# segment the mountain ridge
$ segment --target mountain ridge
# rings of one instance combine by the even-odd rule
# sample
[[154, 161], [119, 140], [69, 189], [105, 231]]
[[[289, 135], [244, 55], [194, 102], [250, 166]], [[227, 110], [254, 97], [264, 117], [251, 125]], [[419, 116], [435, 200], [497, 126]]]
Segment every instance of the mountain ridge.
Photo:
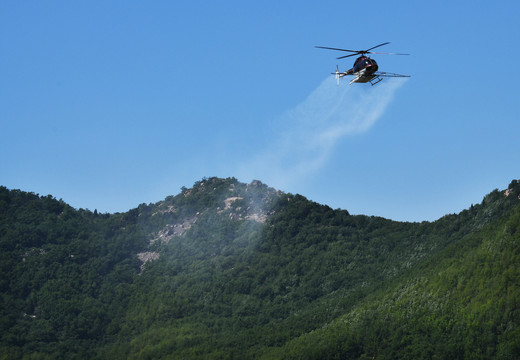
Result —
[[[514, 179], [505, 191], [494, 190], [479, 203], [457, 214], [447, 215], [433, 222], [407, 223], [349, 213], [310, 201], [303, 196], [283, 193], [257, 181], [245, 185], [234, 178], [206, 178], [155, 204], [142, 204], [126, 213], [104, 214], [71, 207], [62, 201], [0, 186], [0, 241], [2, 272], [7, 275], [0, 281], [2, 307], [0, 349], [5, 358], [41, 357], [138, 358], [392, 358], [440, 356], [445, 358], [513, 356], [520, 351], [514, 337], [520, 324], [516, 307], [519, 291], [513, 284], [520, 279], [517, 265], [520, 185]], [[381, 330], [383, 325], [409, 338], [404, 343], [387, 331]], [[464, 300], [475, 299], [474, 308], [465, 308]], [[474, 265], [483, 263], [482, 271], [471, 270]], [[486, 297], [495, 299], [497, 306], [486, 303]], [[456, 309], [464, 309], [465, 317], [460, 317]], [[437, 309], [451, 309], [446, 316]], [[490, 316], [490, 308], [501, 316]]]

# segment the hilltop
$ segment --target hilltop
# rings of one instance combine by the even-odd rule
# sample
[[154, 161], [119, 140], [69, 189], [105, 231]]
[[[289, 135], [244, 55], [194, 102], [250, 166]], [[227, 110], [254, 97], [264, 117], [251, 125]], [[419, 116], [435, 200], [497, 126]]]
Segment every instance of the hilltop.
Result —
[[0, 250], [1, 278], [0, 353], [7, 359], [29, 357], [52, 358], [254, 358], [306, 359], [381, 358], [516, 358], [520, 353], [520, 314], [517, 306], [520, 300], [520, 186], [515, 179], [505, 191], [494, 190], [479, 203], [458, 214], [447, 215], [435, 222], [407, 223], [349, 213], [312, 202], [302, 196], [284, 193], [257, 181], [245, 185], [234, 179], [206, 178], [156, 204], [143, 204], [124, 213], [104, 214], [75, 208], [51, 197], [0, 187]]

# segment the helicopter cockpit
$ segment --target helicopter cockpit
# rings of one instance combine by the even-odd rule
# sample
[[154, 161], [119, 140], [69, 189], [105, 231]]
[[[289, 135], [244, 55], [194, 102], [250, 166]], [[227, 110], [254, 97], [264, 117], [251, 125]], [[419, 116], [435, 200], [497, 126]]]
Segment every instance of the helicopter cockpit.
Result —
[[366, 68], [367, 68], [367, 72], [373, 73], [374, 72], [378, 70], [378, 66], [375, 60], [372, 59], [366, 56], [361, 56], [356, 59], [356, 60], [353, 67], [354, 73], [358, 72]]

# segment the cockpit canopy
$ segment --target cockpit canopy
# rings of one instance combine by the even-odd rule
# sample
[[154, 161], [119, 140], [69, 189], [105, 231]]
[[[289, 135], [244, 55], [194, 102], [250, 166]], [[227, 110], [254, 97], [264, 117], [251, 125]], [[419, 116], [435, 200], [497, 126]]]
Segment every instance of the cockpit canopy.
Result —
[[374, 72], [377, 71], [378, 67], [376, 61], [366, 56], [361, 56], [356, 59], [353, 69], [355, 73], [362, 70], [368, 67], [367, 72], [370, 68], [370, 72]]

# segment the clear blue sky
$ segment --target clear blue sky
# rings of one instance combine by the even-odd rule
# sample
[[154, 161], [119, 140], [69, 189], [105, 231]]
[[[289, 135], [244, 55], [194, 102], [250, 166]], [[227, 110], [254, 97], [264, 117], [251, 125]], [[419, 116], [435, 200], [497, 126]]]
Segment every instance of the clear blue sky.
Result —
[[[505, 189], [511, 180], [520, 178], [519, 153], [520, 136], [519, 1], [284, 1], [189, 1], [1, 1], [0, 6], [0, 185], [64, 199], [74, 207], [109, 212], [126, 211], [142, 203], [157, 202], [207, 176], [236, 177], [244, 183], [256, 179], [281, 190], [301, 194], [314, 201], [351, 212], [410, 221], [433, 220], [469, 207], [495, 188]], [[380, 51], [408, 53], [412, 56], [374, 55], [382, 71], [413, 75], [409, 80], [388, 79], [376, 86], [342, 83], [338, 88], [330, 71], [351, 68], [353, 59], [335, 60], [339, 53], [313, 48], [317, 45], [361, 50], [389, 41]]]

